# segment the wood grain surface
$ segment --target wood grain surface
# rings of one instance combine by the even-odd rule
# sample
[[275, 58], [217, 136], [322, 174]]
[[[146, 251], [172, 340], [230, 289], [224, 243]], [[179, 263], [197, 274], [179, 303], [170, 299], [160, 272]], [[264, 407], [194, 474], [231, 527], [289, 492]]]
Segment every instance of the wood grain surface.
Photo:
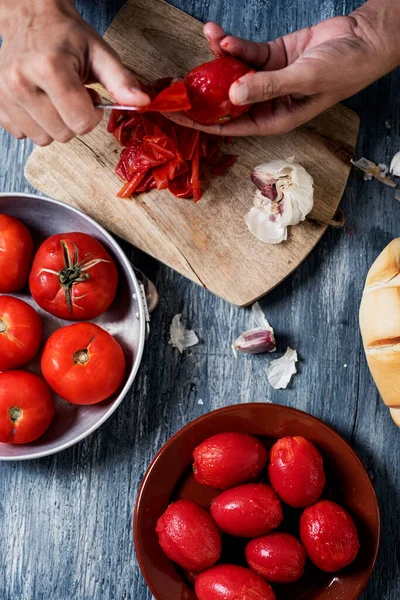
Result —
[[[115, 198], [121, 182], [114, 172], [119, 156], [120, 148], [113, 136], [107, 133], [104, 122], [90, 134], [76, 139], [66, 146], [57, 144], [34, 151], [26, 166], [26, 175], [31, 184], [46, 194], [81, 208], [113, 232], [233, 304], [245, 306], [262, 296], [290, 274], [308, 254], [321, 237], [338, 206], [350, 171], [350, 163], [357, 137], [359, 118], [342, 105], [337, 105], [309, 124], [284, 136], [235, 139], [231, 150], [240, 157], [226, 176], [211, 180], [200, 203], [179, 200], [167, 191], [154, 190], [131, 200]], [[200, 22], [159, 0], [128, 0], [104, 36], [120, 55], [123, 61], [143, 79], [152, 81], [170, 74], [182, 76], [195, 66], [211, 59]], [[309, 220], [289, 230], [288, 242], [278, 245], [261, 243], [248, 230], [243, 217], [252, 206], [255, 187], [250, 178], [251, 169], [258, 164], [277, 158], [293, 156], [313, 175], [315, 186], [315, 204]]]
[[[377, 566], [362, 600], [398, 600], [400, 587], [399, 556], [400, 522], [400, 434], [375, 388], [364, 357], [358, 325], [358, 307], [367, 270], [384, 246], [399, 234], [400, 204], [394, 200], [392, 191], [376, 182], [366, 182], [352, 171], [341, 205], [347, 220], [347, 229], [330, 229], [298, 270], [260, 302], [277, 333], [279, 356], [289, 344], [300, 352], [299, 373], [287, 391], [275, 391], [267, 384], [265, 369], [268, 359], [264, 356], [232, 358], [230, 342], [251, 323], [249, 310], [235, 308], [170, 269], [124, 244], [129, 257], [157, 283], [162, 299], [152, 318], [152, 329], [138, 376], [127, 398], [105, 425], [79, 444], [55, 456], [27, 463], [0, 463], [0, 600], [148, 600], [152, 599], [136, 563], [131, 534], [132, 511], [140, 480], [153, 455], [172, 434], [196, 417], [223, 406], [247, 401], [271, 401], [305, 410], [329, 423], [353, 445], [372, 477], [380, 503], [382, 519], [382, 544]], [[216, 19], [227, 31], [260, 41], [270, 39], [335, 15], [347, 14], [362, 2], [355, 0], [174, 0], [175, 5], [201, 20]], [[400, 75], [397, 70], [347, 102], [362, 118], [356, 154], [387, 163], [400, 147], [400, 116], [398, 98]], [[23, 168], [33, 146], [29, 141], [18, 142], [0, 130], [0, 190], [34, 192], [24, 179]], [[168, 331], [172, 316], [182, 311], [200, 338], [200, 344], [182, 356], [168, 344]], [[83, 16], [103, 33], [123, 3], [117, 0], [77, 1]]]

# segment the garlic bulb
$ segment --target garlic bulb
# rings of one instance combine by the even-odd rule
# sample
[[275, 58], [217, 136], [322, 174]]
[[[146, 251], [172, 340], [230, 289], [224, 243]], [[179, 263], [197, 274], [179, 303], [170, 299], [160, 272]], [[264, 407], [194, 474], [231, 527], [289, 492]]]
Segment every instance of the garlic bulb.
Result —
[[260, 165], [255, 168], [251, 175], [252, 180], [258, 188], [254, 197], [254, 206], [245, 216], [245, 221], [251, 233], [260, 240], [269, 243], [279, 243], [287, 239], [287, 227], [296, 224], [304, 220], [306, 216], [313, 208], [313, 179], [302, 166], [294, 162], [293, 157], [286, 160], [278, 159]]
[[399, 150], [394, 156], [391, 162], [390, 167], [390, 172], [394, 175], [398, 177], [400, 177], [400, 151]]

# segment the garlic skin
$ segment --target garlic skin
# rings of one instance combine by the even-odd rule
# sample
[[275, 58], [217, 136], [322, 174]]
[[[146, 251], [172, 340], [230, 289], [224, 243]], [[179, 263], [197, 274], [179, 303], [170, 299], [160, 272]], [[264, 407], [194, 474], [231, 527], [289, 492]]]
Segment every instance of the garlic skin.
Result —
[[182, 314], [176, 314], [173, 318], [171, 323], [170, 330], [170, 337], [169, 344], [178, 349], [181, 354], [184, 350], [192, 346], [196, 345], [199, 341], [197, 336], [195, 332], [191, 330], [187, 330], [181, 321]]
[[258, 301], [252, 305], [252, 315], [253, 321], [256, 327], [242, 333], [232, 345], [233, 352], [238, 351], [243, 353], [254, 354], [269, 352], [274, 352], [276, 349], [276, 343], [273, 329], [264, 314], [264, 313]]
[[287, 239], [287, 227], [295, 225], [304, 220], [314, 206], [314, 194], [313, 179], [305, 169], [292, 158], [286, 160], [278, 159], [256, 166], [251, 175], [252, 180], [258, 188], [254, 197], [254, 206], [245, 216], [245, 221], [251, 233], [263, 242], [277, 244]]
[[288, 347], [286, 352], [282, 357], [271, 362], [267, 369], [267, 377], [270, 384], [274, 389], [283, 389], [287, 387], [293, 375], [297, 373], [296, 363], [298, 360], [298, 356], [296, 351]]
[[394, 175], [398, 177], [400, 177], [400, 151], [396, 153], [392, 159], [390, 166], [390, 172]]

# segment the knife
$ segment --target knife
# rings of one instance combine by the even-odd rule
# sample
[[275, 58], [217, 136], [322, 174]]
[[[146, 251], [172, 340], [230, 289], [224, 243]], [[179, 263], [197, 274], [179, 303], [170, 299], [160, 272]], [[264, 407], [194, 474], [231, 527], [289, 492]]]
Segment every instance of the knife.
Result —
[[96, 103], [95, 106], [97, 108], [106, 109], [104, 110], [111, 109], [109, 110], [115, 109], [124, 110], [137, 111], [138, 107], [122, 105], [117, 104], [101, 103]]

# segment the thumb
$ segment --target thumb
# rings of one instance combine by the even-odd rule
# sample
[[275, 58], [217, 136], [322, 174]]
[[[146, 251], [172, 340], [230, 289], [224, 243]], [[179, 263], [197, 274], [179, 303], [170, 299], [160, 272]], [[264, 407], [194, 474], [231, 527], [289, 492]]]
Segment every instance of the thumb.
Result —
[[132, 71], [123, 65], [121, 60], [111, 47], [110, 48], [103, 40], [96, 42], [91, 49], [91, 70], [97, 81], [110, 93], [117, 103], [135, 106], [144, 106], [150, 102], [150, 98], [147, 93], [141, 92], [137, 79]]
[[294, 63], [283, 69], [275, 71], [262, 71], [247, 74], [232, 84], [230, 88], [230, 99], [233, 104], [238, 105], [248, 104], [266, 101], [275, 98], [288, 95], [305, 96], [314, 94], [319, 91], [319, 87], [318, 82], [320, 78], [317, 67], [314, 65], [306, 64], [302, 65]]

